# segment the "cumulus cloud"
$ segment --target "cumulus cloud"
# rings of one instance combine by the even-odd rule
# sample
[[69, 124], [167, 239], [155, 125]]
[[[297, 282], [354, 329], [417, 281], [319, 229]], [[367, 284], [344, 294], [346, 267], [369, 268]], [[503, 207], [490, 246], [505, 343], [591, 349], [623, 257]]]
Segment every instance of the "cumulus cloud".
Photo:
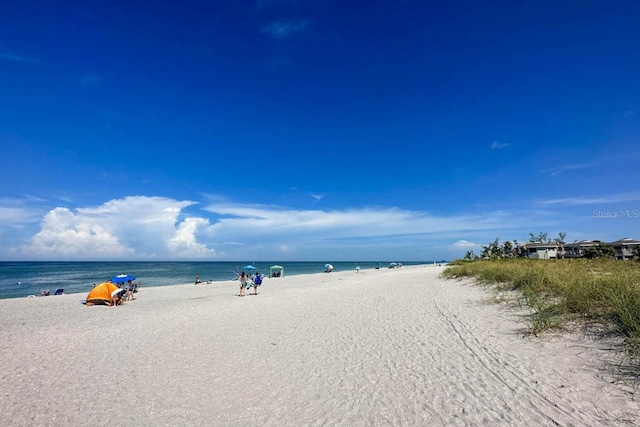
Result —
[[540, 221], [540, 213], [494, 211], [471, 215], [434, 215], [426, 212], [378, 206], [342, 209], [300, 209], [273, 205], [236, 203], [222, 198], [208, 197], [209, 203], [194, 213], [190, 210], [197, 203], [161, 197], [133, 196], [109, 201], [96, 206], [75, 208], [57, 207], [44, 214], [37, 230], [24, 245], [4, 248], [13, 258], [55, 260], [129, 259], [133, 260], [228, 259], [271, 259], [280, 257], [308, 259], [329, 255], [336, 256], [338, 247], [343, 257], [368, 255], [371, 259], [400, 250], [406, 250], [409, 256], [430, 246], [460, 250], [475, 244], [462, 239], [452, 246], [445, 242], [447, 234], [464, 232], [467, 236], [484, 236], [488, 231], [493, 235], [496, 230], [529, 229]]
[[173, 199], [158, 197], [133, 196], [122, 199], [111, 200], [99, 206], [79, 208], [74, 211], [67, 208], [58, 207], [47, 213], [40, 225], [40, 231], [33, 236], [28, 244], [21, 247], [19, 252], [32, 258], [49, 259], [111, 259], [134, 258], [138, 259], [177, 258], [195, 258], [214, 255], [214, 251], [197, 242], [195, 237], [199, 229], [208, 225], [207, 220], [188, 218], [180, 222], [180, 216], [183, 209], [195, 203], [190, 201], [177, 201]]
[[88, 221], [84, 221], [68, 209], [59, 207], [54, 209], [47, 214], [42, 222], [41, 229], [32, 239], [30, 245], [23, 247], [23, 252], [46, 257], [49, 256], [53, 259], [63, 259], [80, 255], [84, 256], [88, 259], [95, 258], [116, 258], [134, 254], [133, 249], [124, 247], [110, 232], [100, 225]]
[[197, 242], [196, 238], [196, 234], [199, 228], [207, 227], [210, 224], [208, 220], [201, 218], [186, 218], [177, 228], [174, 235], [168, 242], [168, 248], [175, 253], [181, 253], [193, 258], [198, 258], [215, 255], [215, 250], [209, 248], [205, 245]]

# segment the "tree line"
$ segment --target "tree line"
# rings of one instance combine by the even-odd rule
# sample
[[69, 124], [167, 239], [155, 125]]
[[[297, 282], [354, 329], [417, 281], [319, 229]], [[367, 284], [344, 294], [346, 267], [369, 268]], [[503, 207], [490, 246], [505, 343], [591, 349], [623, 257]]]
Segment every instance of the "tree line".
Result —
[[[486, 259], [516, 258], [525, 256], [525, 244], [531, 243], [556, 244], [559, 249], [559, 256], [563, 259], [566, 242], [565, 240], [567, 232], [559, 232], [557, 237], [552, 238], [545, 232], [541, 232], [536, 235], [530, 232], [528, 242], [520, 243], [517, 240], [500, 242], [498, 237], [487, 245], [483, 245], [480, 255], [475, 254], [473, 250], [467, 251], [464, 257], [465, 260]], [[612, 246], [595, 240], [595, 245], [582, 249], [582, 257], [587, 259], [602, 258], [615, 258], [615, 252]], [[633, 260], [640, 260], [640, 246], [636, 246], [633, 251]]]

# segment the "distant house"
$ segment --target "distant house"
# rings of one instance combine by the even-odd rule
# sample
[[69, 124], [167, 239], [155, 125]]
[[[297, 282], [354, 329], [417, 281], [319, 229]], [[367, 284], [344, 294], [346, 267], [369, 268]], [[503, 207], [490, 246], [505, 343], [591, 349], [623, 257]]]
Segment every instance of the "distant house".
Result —
[[640, 241], [628, 238], [623, 238], [614, 242], [608, 243], [613, 249], [615, 253], [616, 259], [623, 260], [628, 260], [633, 259], [633, 252], [635, 247], [640, 246]]
[[565, 258], [581, 258], [584, 254], [585, 249], [596, 246], [603, 243], [598, 240], [593, 241], [587, 240], [583, 240], [581, 241], [572, 243], [568, 243], [563, 246], [565, 250], [564, 255]]
[[558, 258], [559, 246], [557, 243], [548, 243], [534, 242], [532, 243], [527, 243], [522, 246], [522, 254], [528, 258], [537, 259], [554, 259]]
[[600, 245], [611, 246], [614, 250], [616, 259], [623, 260], [628, 260], [633, 259], [634, 248], [640, 246], [640, 241], [629, 238], [623, 238], [613, 242], [603, 242], [599, 240], [584, 240], [571, 243], [566, 243], [562, 246], [556, 243], [542, 243], [540, 242], [526, 243], [521, 246], [521, 256], [534, 259], [581, 258], [585, 256], [585, 252], [590, 248]]

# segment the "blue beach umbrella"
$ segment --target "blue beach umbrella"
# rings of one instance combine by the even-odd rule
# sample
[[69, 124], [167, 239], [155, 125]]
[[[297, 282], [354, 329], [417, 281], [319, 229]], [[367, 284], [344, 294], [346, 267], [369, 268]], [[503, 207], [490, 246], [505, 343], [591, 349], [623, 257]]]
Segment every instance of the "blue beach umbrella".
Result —
[[126, 282], [130, 280], [132, 281], [135, 280], [135, 277], [130, 275], [121, 274], [112, 278], [111, 281], [113, 283], [122, 283]]
[[248, 270], [256, 270], [257, 268], [255, 266], [251, 265], [246, 265], [248, 266], [244, 266], [243, 269]]

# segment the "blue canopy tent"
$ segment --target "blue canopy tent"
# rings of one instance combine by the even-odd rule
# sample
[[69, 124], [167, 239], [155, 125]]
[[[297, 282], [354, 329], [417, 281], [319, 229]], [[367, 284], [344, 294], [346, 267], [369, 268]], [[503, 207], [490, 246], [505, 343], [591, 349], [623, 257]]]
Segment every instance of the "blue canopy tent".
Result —
[[111, 280], [112, 283], [116, 283], [117, 284], [126, 282], [130, 280], [132, 281], [135, 280], [135, 277], [130, 275], [121, 274], [114, 277]]

